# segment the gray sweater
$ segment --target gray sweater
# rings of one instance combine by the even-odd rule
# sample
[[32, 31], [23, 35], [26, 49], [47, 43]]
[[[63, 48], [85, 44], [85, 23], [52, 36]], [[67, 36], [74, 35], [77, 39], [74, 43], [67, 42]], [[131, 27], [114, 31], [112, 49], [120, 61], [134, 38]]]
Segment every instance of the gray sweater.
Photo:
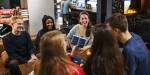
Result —
[[86, 41], [85, 46], [90, 45], [92, 45], [93, 38], [93, 34], [91, 33], [89, 37], [86, 37], [86, 35], [84, 36], [80, 36], [79, 25], [81, 24], [78, 24], [74, 26], [70, 31], [67, 36], [70, 40], [71, 40], [74, 35], [82, 37], [86, 39]]

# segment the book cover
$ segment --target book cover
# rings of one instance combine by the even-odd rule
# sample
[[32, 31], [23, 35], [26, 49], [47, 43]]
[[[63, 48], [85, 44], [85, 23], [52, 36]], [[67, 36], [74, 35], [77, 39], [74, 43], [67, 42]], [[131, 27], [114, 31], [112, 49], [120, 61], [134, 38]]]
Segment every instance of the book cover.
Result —
[[86, 38], [85, 38], [79, 36], [73, 35], [71, 42], [71, 44], [78, 46], [79, 48], [83, 48], [84, 47], [86, 42]]

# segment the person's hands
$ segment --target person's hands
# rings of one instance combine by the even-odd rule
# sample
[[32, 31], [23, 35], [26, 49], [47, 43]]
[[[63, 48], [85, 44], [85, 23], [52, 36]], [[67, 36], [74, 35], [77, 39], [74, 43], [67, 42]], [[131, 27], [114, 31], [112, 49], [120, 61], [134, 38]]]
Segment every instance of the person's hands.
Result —
[[84, 46], [84, 47], [80, 49], [85, 50], [86, 50], [92, 47], [88, 45], [89, 46]]
[[86, 46], [82, 48], [80, 53], [81, 57], [85, 58], [86, 59], [92, 54], [91, 50], [91, 46]]
[[78, 46], [73, 46], [72, 48], [71, 55], [72, 57], [78, 55], [80, 55], [80, 48], [76, 47]]
[[35, 68], [36, 63], [40, 61], [35, 55], [31, 55], [31, 59], [30, 60], [29, 59], [27, 63], [33, 67], [31, 68]]
[[[89, 53], [89, 49], [91, 48], [91, 46], [85, 46], [83, 48], [79, 48], [80, 47], [74, 46], [72, 47], [72, 52], [71, 53], [72, 56], [75, 56], [75, 55], [82, 55], [83, 53], [87, 52], [89, 56], [91, 53]], [[88, 51], [88, 52], [87, 51]]]
[[31, 56], [31, 59], [36, 60], [38, 59], [33, 53]]
[[31, 58], [32, 59], [28, 60], [29, 65], [30, 64], [31, 64], [35, 62], [35, 61], [39, 59], [33, 54], [32, 53]]

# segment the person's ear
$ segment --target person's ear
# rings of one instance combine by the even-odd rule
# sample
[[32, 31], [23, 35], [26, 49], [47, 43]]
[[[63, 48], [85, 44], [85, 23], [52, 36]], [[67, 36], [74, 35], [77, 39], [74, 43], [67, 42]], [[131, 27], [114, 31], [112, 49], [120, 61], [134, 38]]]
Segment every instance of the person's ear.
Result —
[[119, 32], [121, 31], [117, 28], [113, 28], [113, 31], [118, 32]]
[[117, 29], [116, 28], [112, 28], [113, 33], [114, 32], [117, 32]]
[[14, 23], [11, 23], [11, 27], [14, 27]]

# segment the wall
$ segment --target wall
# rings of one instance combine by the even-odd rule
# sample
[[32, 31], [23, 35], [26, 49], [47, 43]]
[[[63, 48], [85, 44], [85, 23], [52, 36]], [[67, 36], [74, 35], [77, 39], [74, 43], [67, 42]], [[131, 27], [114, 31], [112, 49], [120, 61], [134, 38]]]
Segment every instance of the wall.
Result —
[[97, 23], [101, 23], [101, 0], [97, 0]]
[[27, 4], [27, 0], [20, 0], [21, 8], [28, 8]]
[[42, 21], [41, 21], [44, 14], [49, 15], [53, 17], [54, 17], [54, 0], [28, 0], [28, 4], [29, 16], [29, 31], [32, 33], [37, 33], [42, 27]]
[[111, 16], [112, 14], [112, 0], [107, 0], [107, 5], [106, 12], [106, 16], [105, 20]]

